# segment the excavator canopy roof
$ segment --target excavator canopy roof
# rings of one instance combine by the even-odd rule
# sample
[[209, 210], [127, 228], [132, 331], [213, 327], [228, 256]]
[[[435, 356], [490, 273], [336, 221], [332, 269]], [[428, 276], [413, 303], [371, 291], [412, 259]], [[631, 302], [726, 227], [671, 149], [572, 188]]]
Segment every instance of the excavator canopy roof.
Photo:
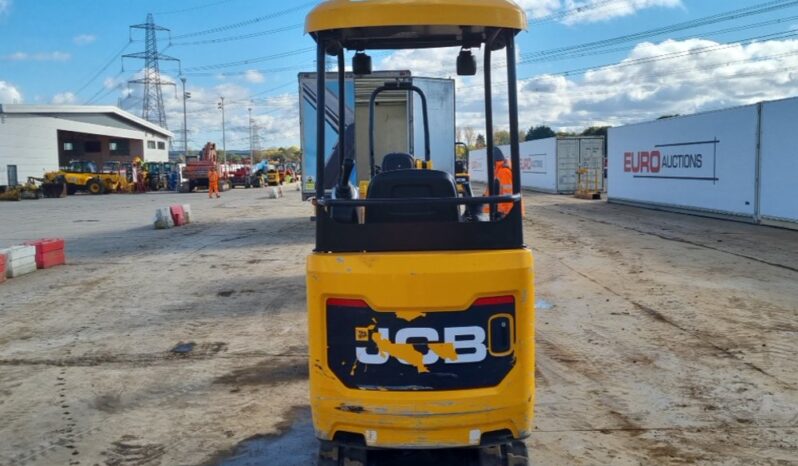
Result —
[[388, 49], [455, 46], [478, 46], [485, 41], [488, 29], [507, 29], [519, 31], [527, 29], [527, 21], [525, 11], [511, 0], [328, 0], [319, 4], [307, 15], [305, 30], [316, 38], [321, 34], [337, 38], [349, 49]]

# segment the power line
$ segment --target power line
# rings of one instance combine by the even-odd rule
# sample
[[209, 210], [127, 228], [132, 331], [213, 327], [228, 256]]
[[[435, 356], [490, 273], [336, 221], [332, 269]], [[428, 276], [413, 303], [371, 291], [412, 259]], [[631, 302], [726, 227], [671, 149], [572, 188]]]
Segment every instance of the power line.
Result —
[[153, 14], [162, 15], [168, 15], [188, 12], [215, 6], [222, 4], [231, 2], [236, 0], [217, 0], [217, 1], [196, 6], [173, 10], [167, 11], [156, 12]]
[[[686, 73], [693, 71], [716, 70], [733, 65], [758, 63], [762, 62], [777, 61], [781, 63], [782, 59], [798, 55], [798, 51], [778, 54], [730, 61], [720, 64], [712, 64], [696, 67], [683, 67], [675, 69], [671, 69], [667, 72], [663, 72], [636, 74], [634, 78], [657, 78], [681, 75], [686, 77], [676, 82], [684, 82], [692, 80], [697, 75]], [[736, 73], [732, 76], [723, 77], [725, 79], [734, 79], [744, 77], [750, 77], [773, 74], [778, 71], [790, 71], [795, 70], [795, 67], [783, 67], [776, 70], [771, 69], [761, 70], [745, 73]], [[568, 92], [567, 96], [596, 96], [598, 91], [592, 90], [591, 91], [575, 92]], [[526, 78], [531, 81], [537, 77]], [[531, 92], [539, 92], [532, 88]], [[605, 84], [596, 84], [602, 86]]]
[[[87, 105], [95, 102], [99, 102], [115, 91], [121, 88], [121, 84], [117, 84], [110, 87], [103, 87], [84, 103], [88, 104]], [[110, 79], [114, 80], [120, 76], [123, 73], [120, 71], [117, 75]]]
[[621, 0], [601, 0], [590, 4], [561, 10], [538, 18], [534, 18], [527, 21], [530, 25], [556, 21], [571, 16], [582, 14], [588, 11], [600, 8], [609, 4], [617, 3]]
[[556, 56], [573, 52], [600, 49], [606, 47], [640, 40], [661, 35], [699, 27], [717, 23], [770, 12], [791, 7], [798, 6], [798, 0], [776, 0], [748, 7], [680, 23], [673, 24], [636, 33], [619, 36], [612, 38], [564, 47], [555, 48], [543, 51], [526, 53], [521, 55], [522, 61], [534, 58]]
[[111, 57], [105, 65], [104, 65], [83, 84], [74, 94], [78, 95], [82, 92], [103, 73], [108, 69], [113, 62], [115, 62], [130, 45], [133, 41], [131, 40], [126, 43], [115, 55]]
[[[691, 35], [674, 38], [669, 38], [669, 40], [680, 41], [695, 39], [702, 39], [709, 37], [720, 35], [779, 24], [789, 21], [798, 20], [798, 15], [787, 17], [755, 23], [732, 27], [703, 33], [699, 36]], [[550, 62], [612, 53], [628, 51], [630, 47], [620, 47], [617, 48], [560, 55], [562, 56], [544, 57], [524, 60], [520, 65], [526, 65], [534, 63]]]
[[223, 77], [242, 76], [251, 72], [266, 73], [275, 73], [296, 70], [305, 69], [308, 65], [291, 65], [293, 66], [280, 67], [265, 69], [250, 69], [242, 71], [226, 72], [188, 72], [184, 73], [185, 76], [198, 77], [206, 77], [225, 76]]
[[178, 42], [169, 44], [173, 47], [201, 45], [227, 42], [232, 41], [242, 40], [259, 37], [276, 34], [282, 32], [301, 28], [304, 24], [295, 24], [291, 25], [253, 33], [226, 37], [188, 42]]
[[295, 12], [316, 4], [316, 2], [306, 2], [299, 5], [262, 16], [235, 23], [195, 32], [174, 36], [175, 39], [180, 39], [194, 37], [226, 31], [232, 29], [243, 27], [269, 20]]
[[[518, 81], [532, 79], [543, 76], [573, 76], [585, 74], [592, 71], [597, 71], [607, 69], [615, 69], [680, 58], [727, 49], [747, 42], [751, 43], [761, 39], [768, 38], [772, 40], [777, 39], [783, 39], [798, 36], [798, 31], [788, 31], [776, 33], [767, 34], [749, 38], [743, 40], [719, 44], [712, 46], [705, 47], [683, 51], [666, 53], [632, 60], [628, 60], [616, 63], [580, 68], [554, 73], [547, 73], [540, 75], [533, 75], [522, 77], [518, 77]], [[462, 86], [458, 89], [465, 89], [478, 87], [482, 87], [482, 84], [473, 84], [475, 85]], [[499, 82], [493, 82], [494, 85], [507, 84], [506, 80]]]
[[744, 43], [766, 38], [775, 39], [783, 39], [798, 36], [798, 31], [785, 32], [763, 35], [738, 41], [735, 41], [711, 46], [692, 49], [686, 51], [674, 52], [636, 59], [624, 61], [620, 63], [611, 64], [594, 67], [585, 67], [558, 73], [555, 75], [570, 76], [584, 74], [591, 71], [622, 68], [678, 58], [697, 55], [731, 48]]
[[219, 69], [245, 65], [278, 59], [311, 52], [311, 51], [315, 50], [315, 47], [308, 47], [301, 49], [293, 50], [265, 56], [246, 59], [237, 61], [218, 64], [197, 66], [185, 68], [186, 71], [201, 71]]

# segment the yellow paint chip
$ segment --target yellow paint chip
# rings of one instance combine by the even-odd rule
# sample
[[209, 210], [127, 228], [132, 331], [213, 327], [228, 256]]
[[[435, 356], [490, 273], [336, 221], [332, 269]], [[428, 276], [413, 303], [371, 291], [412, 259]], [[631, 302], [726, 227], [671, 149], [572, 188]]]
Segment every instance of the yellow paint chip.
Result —
[[428, 345], [429, 349], [441, 357], [451, 361], [455, 361], [459, 358], [453, 343], [429, 343]]
[[418, 311], [401, 311], [396, 313], [397, 318], [410, 322], [419, 318], [425, 317], [426, 313]]
[[415, 367], [419, 373], [428, 373], [429, 371], [423, 362], [424, 355], [416, 350], [412, 344], [400, 344], [394, 343], [389, 340], [383, 338], [379, 331], [372, 333], [372, 339], [377, 345], [381, 355], [386, 354], [402, 360]]

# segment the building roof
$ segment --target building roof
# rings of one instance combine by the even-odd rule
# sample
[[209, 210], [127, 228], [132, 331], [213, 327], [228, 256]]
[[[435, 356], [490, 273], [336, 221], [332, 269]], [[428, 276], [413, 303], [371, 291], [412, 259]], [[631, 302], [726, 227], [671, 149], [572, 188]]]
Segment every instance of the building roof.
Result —
[[312, 33], [328, 30], [369, 27], [406, 26], [463, 26], [494, 27], [521, 30], [527, 29], [527, 21], [525, 11], [511, 0], [327, 0], [316, 6], [306, 17], [305, 32]]
[[135, 125], [155, 132], [170, 138], [175, 135], [170, 131], [121, 109], [115, 106], [64, 105], [36, 105], [14, 104], [0, 104], [0, 114], [20, 114], [43, 115], [87, 114], [97, 114], [112, 115]]

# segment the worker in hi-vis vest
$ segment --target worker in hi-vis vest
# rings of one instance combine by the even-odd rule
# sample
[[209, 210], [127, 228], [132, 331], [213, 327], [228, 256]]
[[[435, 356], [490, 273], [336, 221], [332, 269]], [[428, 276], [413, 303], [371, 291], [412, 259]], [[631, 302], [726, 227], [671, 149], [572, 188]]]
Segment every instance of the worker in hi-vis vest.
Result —
[[[513, 195], [513, 190], [512, 171], [509, 163], [500, 148], [493, 146], [492, 162], [494, 163], [494, 174], [495, 180], [498, 180], [498, 190], [495, 195]], [[502, 217], [506, 216], [512, 209], [513, 202], [504, 202], [496, 205], [496, 211]], [[483, 213], [490, 214], [490, 205], [486, 204], [483, 208]], [[489, 190], [487, 186], [484, 195], [489, 196]]]
[[216, 167], [212, 167], [210, 171], [208, 176], [209, 184], [209, 198], [213, 198], [212, 197], [215, 192], [216, 197], [220, 199], [219, 188], [219, 175], [217, 171]]

